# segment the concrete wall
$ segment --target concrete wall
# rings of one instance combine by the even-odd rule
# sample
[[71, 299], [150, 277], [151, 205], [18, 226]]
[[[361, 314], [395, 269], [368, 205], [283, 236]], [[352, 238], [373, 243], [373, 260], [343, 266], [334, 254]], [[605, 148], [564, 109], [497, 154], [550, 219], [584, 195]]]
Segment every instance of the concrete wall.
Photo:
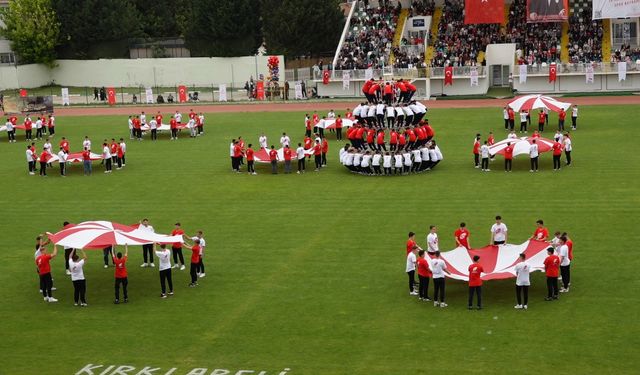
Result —
[[[205, 85], [225, 83], [241, 86], [252, 76], [256, 79], [256, 73], [268, 76], [267, 61], [269, 56], [222, 58], [187, 58], [141, 59], [59, 60], [57, 68], [49, 69], [41, 65], [0, 66], [0, 89], [33, 88], [53, 83], [63, 86], [104, 86], [125, 87], [148, 86]], [[278, 56], [280, 61], [280, 79], [284, 80], [284, 56]]]
[[528, 75], [526, 84], [520, 84], [517, 76], [514, 76], [514, 81], [513, 85], [515, 89], [522, 93], [558, 93], [581, 92], [618, 91], [635, 91], [640, 90], [640, 73], [634, 72], [627, 72], [626, 80], [619, 82], [617, 73], [601, 74], [595, 74], [593, 83], [586, 84], [585, 74], [563, 75], [558, 75], [556, 82], [548, 83], [548, 75]]
[[454, 76], [453, 85], [444, 86], [444, 78], [430, 78], [430, 96], [440, 96], [444, 94], [448, 96], [453, 95], [483, 95], [487, 93], [489, 86], [489, 80], [487, 76], [479, 76], [478, 82], [478, 86], [470, 86], [470, 77], [464, 77]]

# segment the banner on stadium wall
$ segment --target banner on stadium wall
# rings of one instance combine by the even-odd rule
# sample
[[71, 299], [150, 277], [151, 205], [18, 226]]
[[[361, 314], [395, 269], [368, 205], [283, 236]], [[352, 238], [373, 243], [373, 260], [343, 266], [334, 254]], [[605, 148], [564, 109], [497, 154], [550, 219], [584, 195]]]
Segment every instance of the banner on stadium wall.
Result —
[[150, 89], [149, 87], [145, 89], [146, 103], [149, 104], [153, 104], [154, 100], [153, 96], [153, 92], [151, 88]]
[[226, 102], [227, 100], [227, 85], [225, 84], [220, 84], [219, 87], [219, 101], [222, 102], [222, 101]]
[[618, 62], [618, 78], [619, 82], [624, 80], [626, 81], [627, 66], [626, 62]]
[[557, 77], [557, 65], [554, 63], [553, 63], [549, 65], [549, 82], [555, 82]]
[[68, 88], [61, 88], [62, 105], [65, 106], [69, 106], [70, 104], [69, 92]]
[[594, 70], [593, 66], [588, 66], [586, 69], [586, 82], [587, 84], [592, 83], [590, 84], [594, 83]]
[[180, 103], [184, 103], [187, 102], [187, 90], [186, 86], [182, 85], [181, 84], [178, 88], [178, 99]]
[[329, 70], [325, 69], [323, 72], [322, 80], [324, 85], [327, 85], [329, 83], [330, 79], [330, 74]]
[[343, 90], [348, 90], [350, 86], [350, 72], [348, 71], [343, 71], [342, 77], [343, 83]]
[[519, 83], [521, 84], [525, 84], [527, 80], [527, 65], [523, 64], [519, 65], [518, 64], [519, 70]]
[[465, 0], [465, 15], [464, 20], [465, 24], [491, 24], [502, 23], [504, 20], [504, 0]]
[[527, 0], [527, 23], [548, 22], [560, 22], [568, 20], [568, 0]]
[[302, 85], [300, 81], [299, 81], [295, 83], [294, 89], [295, 93], [294, 94], [296, 100], [302, 100], [303, 98], [302, 89]]
[[472, 67], [470, 73], [470, 86], [477, 86], [479, 85], [479, 81], [477, 67]]
[[265, 98], [264, 81], [257, 81], [256, 84], [256, 96], [258, 100], [264, 100]]
[[593, 0], [592, 11], [592, 19], [608, 19], [623, 18], [640, 17], [640, 2], [638, 1], [605, 0]]
[[450, 67], [445, 67], [444, 72], [444, 85], [453, 85], [453, 67], [449, 66]]
[[107, 88], [107, 97], [109, 105], [115, 105], [116, 103], [116, 92], [114, 88], [110, 87], [111, 88]]
[[19, 90], [20, 97], [24, 98], [28, 96], [27, 90], [25, 89], [20, 89], [20, 92]]

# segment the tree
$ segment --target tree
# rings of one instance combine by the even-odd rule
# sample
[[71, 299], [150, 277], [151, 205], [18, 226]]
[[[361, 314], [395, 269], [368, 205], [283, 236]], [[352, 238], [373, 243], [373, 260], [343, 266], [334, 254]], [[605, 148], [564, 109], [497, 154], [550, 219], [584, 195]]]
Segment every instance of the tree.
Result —
[[0, 10], [0, 18], [6, 26], [0, 30], [0, 34], [7, 38], [11, 43], [11, 47], [18, 55], [21, 63], [42, 63], [51, 67], [55, 65], [56, 53], [55, 48], [58, 42], [60, 26], [55, 12], [52, 7], [51, 0], [14, 0], [9, 2], [9, 6]]
[[262, 19], [264, 36], [267, 48], [270, 54], [283, 54], [288, 57], [304, 55], [310, 52], [322, 52], [333, 51], [338, 44], [344, 23], [344, 15], [339, 7], [339, 0], [261, 0], [262, 6]]
[[258, 47], [262, 41], [260, 34], [260, 19], [258, 2], [251, 0], [192, 0], [192, 8], [186, 32], [186, 40], [187, 46], [191, 51], [192, 56], [239, 56], [255, 54]]

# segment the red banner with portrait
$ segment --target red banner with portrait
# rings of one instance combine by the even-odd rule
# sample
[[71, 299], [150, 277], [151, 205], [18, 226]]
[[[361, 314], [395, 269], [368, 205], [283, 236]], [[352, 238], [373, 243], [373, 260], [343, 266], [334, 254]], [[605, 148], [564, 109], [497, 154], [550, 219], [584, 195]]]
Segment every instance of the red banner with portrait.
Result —
[[527, 0], [527, 23], [548, 22], [563, 22], [568, 20], [568, 0]]

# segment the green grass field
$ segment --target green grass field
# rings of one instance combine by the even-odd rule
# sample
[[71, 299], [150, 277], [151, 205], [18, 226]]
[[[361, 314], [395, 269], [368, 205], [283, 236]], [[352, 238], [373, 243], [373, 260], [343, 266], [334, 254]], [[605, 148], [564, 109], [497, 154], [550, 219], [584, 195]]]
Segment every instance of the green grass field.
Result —
[[[107, 176], [96, 166], [92, 177], [83, 177], [80, 165], [69, 167], [69, 177], [61, 179], [53, 169], [47, 179], [28, 175], [24, 154], [25, 143], [0, 143], [2, 207], [1, 235], [0, 374], [75, 374], [88, 364], [103, 365], [92, 373], [112, 374], [121, 365], [133, 366], [132, 375], [146, 367], [159, 368], [154, 374], [214, 373], [247, 374], [332, 374], [505, 373], [630, 374], [639, 372], [638, 269], [636, 221], [640, 213], [640, 170], [636, 136], [640, 109], [636, 106], [583, 106], [578, 131], [573, 133], [574, 165], [553, 173], [550, 153], [542, 157], [540, 174], [528, 173], [528, 159], [516, 160], [513, 174], [501, 172], [502, 159], [495, 160], [491, 174], [473, 169], [471, 149], [474, 134], [492, 130], [502, 139], [500, 108], [435, 110], [428, 114], [445, 159], [433, 172], [408, 177], [372, 178], [350, 174], [337, 162], [338, 143], [332, 139], [328, 167], [318, 173], [271, 176], [262, 165], [257, 176], [231, 174], [228, 153], [229, 140], [240, 135], [253, 144], [264, 130], [273, 144], [285, 130], [297, 144], [303, 129], [302, 113], [208, 114], [205, 137], [170, 142], [164, 134], [159, 141], [128, 142], [127, 167]], [[453, 232], [460, 221], [466, 221], [474, 247], [487, 244], [494, 215], [502, 214], [512, 243], [525, 242], [541, 217], [552, 231], [567, 230], [575, 242], [571, 292], [552, 304], [542, 301], [546, 290], [543, 274], [533, 273], [529, 311], [515, 311], [514, 280], [485, 282], [483, 311], [466, 310], [466, 283], [447, 280], [448, 309], [439, 309], [407, 295], [404, 242], [408, 231], [414, 230], [423, 244], [428, 225], [438, 224], [442, 249], [453, 249]], [[86, 268], [89, 308], [73, 307], [72, 288], [60, 257], [52, 261], [58, 304], [43, 303], [32, 258], [36, 234], [59, 229], [63, 221], [108, 220], [129, 224], [148, 217], [158, 232], [169, 232], [177, 219], [188, 233], [203, 229], [207, 240], [207, 275], [197, 288], [188, 288], [188, 271], [174, 273], [175, 297], [161, 300], [157, 269], [141, 269], [142, 250], [132, 247], [129, 265], [129, 305], [113, 305], [113, 269], [102, 269], [102, 252], [90, 252]], [[67, 135], [76, 151], [85, 134], [94, 141], [127, 135], [126, 117], [58, 117], [58, 136]]]

